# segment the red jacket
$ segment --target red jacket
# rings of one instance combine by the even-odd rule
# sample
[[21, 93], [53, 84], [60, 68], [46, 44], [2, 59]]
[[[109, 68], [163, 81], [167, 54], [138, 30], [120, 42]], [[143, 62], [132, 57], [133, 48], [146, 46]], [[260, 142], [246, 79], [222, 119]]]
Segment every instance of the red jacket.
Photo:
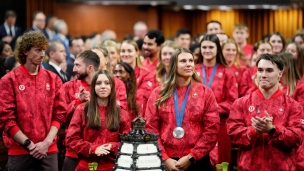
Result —
[[241, 97], [251, 93], [258, 89], [259, 88], [255, 85], [254, 81], [257, 70], [257, 68], [255, 65], [254, 67], [246, 69], [243, 73], [240, 84], [239, 85], [239, 96]]
[[[113, 169], [114, 163], [120, 142], [119, 141], [119, 134], [128, 133], [131, 127], [131, 122], [129, 119], [128, 115], [124, 109], [120, 109], [120, 127], [118, 131], [111, 131], [105, 128], [106, 123], [105, 116], [106, 111], [106, 107], [99, 107], [101, 119], [102, 128], [98, 129], [93, 129], [88, 126], [87, 119], [85, 118], [86, 114], [84, 112], [85, 104], [80, 104], [76, 109], [67, 132], [67, 145], [76, 152], [79, 156], [80, 160], [75, 170], [77, 171], [88, 170], [88, 163], [94, 162], [98, 162], [98, 170], [103, 171], [110, 171]], [[112, 146], [111, 150], [109, 155], [99, 157], [95, 155], [96, 148], [104, 144], [111, 144]]]
[[141, 115], [144, 116], [145, 107], [149, 97], [153, 89], [154, 85], [154, 78], [147, 70], [136, 67], [134, 71], [137, 79], [137, 91], [136, 95], [137, 99], [137, 102], [139, 106]]
[[[62, 85], [61, 79], [55, 74], [49, 71], [40, 68], [37, 75], [30, 75], [26, 68], [22, 64], [20, 67], [10, 72], [1, 79], [0, 84], [1, 93], [0, 96], [0, 129], [3, 130], [3, 140], [8, 150], [8, 155], [18, 155], [29, 154], [29, 151], [12, 138], [20, 129], [32, 142], [37, 143], [43, 141], [47, 136], [50, 130], [51, 126], [56, 126], [59, 130], [61, 122], [62, 124], [65, 120], [66, 108], [66, 103], [63, 90], [61, 89]], [[48, 153], [57, 153], [56, 137], [55, 139], [48, 149]]]
[[246, 69], [245, 67], [237, 67], [234, 65], [233, 64], [230, 68], [234, 74], [234, 75], [236, 79], [238, 90], [238, 94], [240, 94], [240, 86], [239, 86], [242, 80], [241, 81], [242, 77], [242, 76], [244, 72]]
[[[226, 118], [229, 113], [232, 104], [238, 97], [238, 93], [236, 80], [234, 75], [232, 71], [228, 68], [227, 68], [220, 64], [218, 64], [218, 67], [212, 83], [211, 88], [212, 89], [214, 94], [215, 94], [216, 100], [219, 106], [219, 112], [221, 116], [221, 118], [223, 114]], [[197, 64], [196, 67], [196, 71], [203, 83], [202, 74], [202, 64]], [[213, 67], [205, 67], [206, 71], [207, 79], [207, 83], [208, 83], [212, 73]]]
[[[292, 97], [294, 99], [298, 102], [299, 102], [303, 109], [304, 109], [304, 82], [300, 81], [297, 81], [296, 86], [296, 88]], [[302, 145], [298, 148], [297, 168], [297, 170], [304, 170], [304, 154], [303, 149], [304, 151], [304, 145], [302, 141]], [[302, 121], [301, 119], [302, 127], [302, 138], [304, 138], [303, 132], [304, 130], [304, 111], [302, 114]], [[287, 87], [283, 85], [282, 84], [283, 88], [283, 92], [286, 93], [287, 89]]]
[[[86, 91], [90, 92], [90, 85], [89, 85], [83, 80], [79, 80], [75, 79], [77, 80], [72, 80], [64, 84], [63, 87], [65, 91], [65, 96], [68, 107], [67, 110], [67, 119], [66, 123], [67, 127], [69, 125], [76, 107], [80, 104], [82, 103], [79, 98], [79, 92], [82, 86]], [[126, 94], [124, 84], [120, 80], [115, 77], [113, 77], [115, 82], [116, 91], [117, 105], [125, 109], [127, 108], [126, 103]], [[68, 148], [66, 150], [66, 156], [70, 157], [77, 158], [77, 154], [72, 150]]]
[[[189, 90], [188, 98], [183, 121], [182, 126], [185, 131], [184, 137], [180, 139], [173, 138], [173, 131], [176, 126], [176, 118], [175, 116], [173, 94], [165, 103], [163, 107], [158, 108], [154, 105], [158, 97], [160, 87], [157, 87], [152, 93], [148, 101], [147, 105], [145, 118], [147, 122], [146, 127], [147, 131], [159, 134], [158, 144], [162, 152], [162, 156], [164, 160], [168, 159], [170, 157], [175, 157], [179, 158], [184, 156], [190, 154], [197, 160], [201, 159], [209, 153], [214, 147], [216, 143], [219, 126], [218, 106], [212, 90], [199, 83], [192, 81], [191, 87]], [[180, 107], [186, 92], [187, 86], [177, 88], [178, 92], [179, 102]]]
[[[291, 171], [296, 170], [296, 159], [297, 155], [296, 150], [301, 144], [301, 123], [300, 121], [302, 113], [302, 108], [299, 103], [290, 97], [285, 95], [281, 90], [277, 90], [269, 99], [265, 99], [260, 90], [256, 90], [256, 91], [235, 101], [227, 121], [228, 132], [233, 143], [239, 146], [238, 163], [238, 170], [255, 171], [255, 170], [272, 171], [276, 170], [281, 171]], [[256, 116], [263, 117], [265, 116], [264, 111], [267, 111], [272, 118], [273, 116], [273, 124], [276, 128], [276, 132], [271, 136], [266, 133], [258, 135], [255, 133], [255, 129], [251, 125], [251, 118]]]
[[[73, 115], [75, 109], [78, 105], [82, 103], [79, 98], [79, 92], [81, 88], [83, 88], [87, 91], [90, 92], [90, 85], [87, 84], [84, 80], [80, 80], [76, 79], [77, 80], [72, 80], [63, 84], [63, 87], [65, 91], [65, 95], [66, 101], [68, 105], [67, 114], [67, 125], [68, 125]], [[115, 82], [116, 91], [117, 105], [118, 105], [123, 108], [126, 109], [126, 91], [124, 83], [115, 77], [113, 77]]]

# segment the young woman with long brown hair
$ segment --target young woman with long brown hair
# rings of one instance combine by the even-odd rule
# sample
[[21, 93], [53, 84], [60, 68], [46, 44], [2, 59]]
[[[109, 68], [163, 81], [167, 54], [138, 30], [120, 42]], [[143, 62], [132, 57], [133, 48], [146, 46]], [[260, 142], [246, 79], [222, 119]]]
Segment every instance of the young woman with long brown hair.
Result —
[[146, 129], [149, 131], [160, 135], [158, 142], [165, 162], [166, 169], [170, 171], [175, 170], [200, 171], [203, 170], [212, 170], [209, 157], [209, 153], [214, 147], [216, 143], [219, 126], [218, 106], [212, 90], [204, 86], [200, 83], [200, 79], [195, 72], [195, 67], [193, 54], [187, 49], [179, 48], [173, 54], [170, 60], [168, 76], [163, 85], [155, 88], [150, 97], [147, 106], [145, 117], [147, 121]]
[[67, 132], [67, 145], [77, 153], [79, 157], [79, 161], [75, 171], [89, 171], [88, 165], [93, 162], [97, 162], [98, 166], [97, 170], [108, 171], [112, 170], [119, 145], [119, 134], [130, 132], [131, 124], [128, 114], [125, 110], [118, 107], [116, 103], [116, 96], [115, 83], [112, 76], [107, 70], [99, 70], [94, 76], [90, 88], [90, 101], [81, 105], [77, 106]]

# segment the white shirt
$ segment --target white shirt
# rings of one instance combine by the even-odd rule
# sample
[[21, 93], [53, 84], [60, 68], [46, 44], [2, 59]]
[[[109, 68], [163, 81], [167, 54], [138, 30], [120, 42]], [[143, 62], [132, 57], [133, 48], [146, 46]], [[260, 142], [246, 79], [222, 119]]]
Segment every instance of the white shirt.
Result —
[[4, 25], [7, 35], [9, 35], [10, 31], [10, 27], [11, 29], [13, 38], [15, 35], [15, 27], [13, 26], [9, 27], [7, 23], [5, 22], [4, 21]]

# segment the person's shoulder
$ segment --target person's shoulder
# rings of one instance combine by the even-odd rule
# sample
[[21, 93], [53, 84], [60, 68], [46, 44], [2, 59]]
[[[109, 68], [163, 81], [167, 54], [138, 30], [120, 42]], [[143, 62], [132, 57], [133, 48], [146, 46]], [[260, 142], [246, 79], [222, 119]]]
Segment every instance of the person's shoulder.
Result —
[[11, 71], [4, 75], [1, 79], [1, 81], [5, 81], [13, 79], [15, 79], [16, 75], [19, 75], [22, 71], [21, 72], [20, 67], [17, 68]]

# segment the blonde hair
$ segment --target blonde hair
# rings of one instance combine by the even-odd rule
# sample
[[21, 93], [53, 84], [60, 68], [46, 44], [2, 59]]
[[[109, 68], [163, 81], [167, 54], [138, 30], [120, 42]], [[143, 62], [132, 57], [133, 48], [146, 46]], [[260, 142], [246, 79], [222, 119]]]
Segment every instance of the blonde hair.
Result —
[[[170, 60], [169, 69], [170, 72], [169, 72], [167, 80], [166, 80], [162, 86], [157, 100], [155, 103], [155, 104], [158, 108], [166, 102], [171, 96], [176, 86], [177, 68], [178, 56], [182, 53], [187, 53], [191, 54], [193, 58], [195, 58], [194, 57], [191, 51], [187, 49], [183, 48], [179, 48], [175, 50]], [[196, 72], [194, 71], [191, 79], [197, 82], [201, 82], [201, 81]]]
[[138, 55], [136, 59], [136, 66], [141, 69], [145, 69], [145, 68], [142, 63], [140, 57], [140, 51], [138, 46], [136, 42], [132, 40], [126, 40], [122, 42], [122, 44], [124, 43], [132, 45], [135, 49], [135, 51], [136, 51]]
[[[117, 60], [117, 62], [121, 62], [120, 55], [119, 56], [120, 50], [120, 48], [118, 43], [112, 40], [105, 40], [102, 44], [103, 47], [109, 47], [107, 46], [112, 47], [114, 47], [119, 57]], [[111, 54], [109, 57], [111, 58]]]
[[235, 41], [231, 39], [227, 39], [223, 41], [222, 44], [222, 50], [224, 49], [225, 45], [230, 44], [230, 43], [235, 45], [237, 53], [235, 58], [234, 59], [234, 66], [238, 67], [236, 68], [241, 68], [241, 62], [239, 61], [244, 60], [244, 54], [241, 48], [239, 48]]
[[92, 50], [96, 49], [97, 50], [101, 51], [103, 53], [104, 57], [108, 59], [108, 62], [106, 64], [106, 70], [110, 72], [111, 73], [112, 73], [111, 62], [110, 55], [107, 49], [104, 47], [100, 45], [97, 45], [93, 47]]
[[174, 49], [175, 51], [178, 47], [178, 46], [174, 41], [168, 40], [166, 41], [162, 44], [160, 51], [159, 58], [159, 59], [156, 69], [156, 80], [159, 80], [160, 83], [163, 83], [164, 81], [164, 75], [166, 72], [166, 68], [162, 61], [161, 57], [162, 49], [165, 47], [169, 47]]

